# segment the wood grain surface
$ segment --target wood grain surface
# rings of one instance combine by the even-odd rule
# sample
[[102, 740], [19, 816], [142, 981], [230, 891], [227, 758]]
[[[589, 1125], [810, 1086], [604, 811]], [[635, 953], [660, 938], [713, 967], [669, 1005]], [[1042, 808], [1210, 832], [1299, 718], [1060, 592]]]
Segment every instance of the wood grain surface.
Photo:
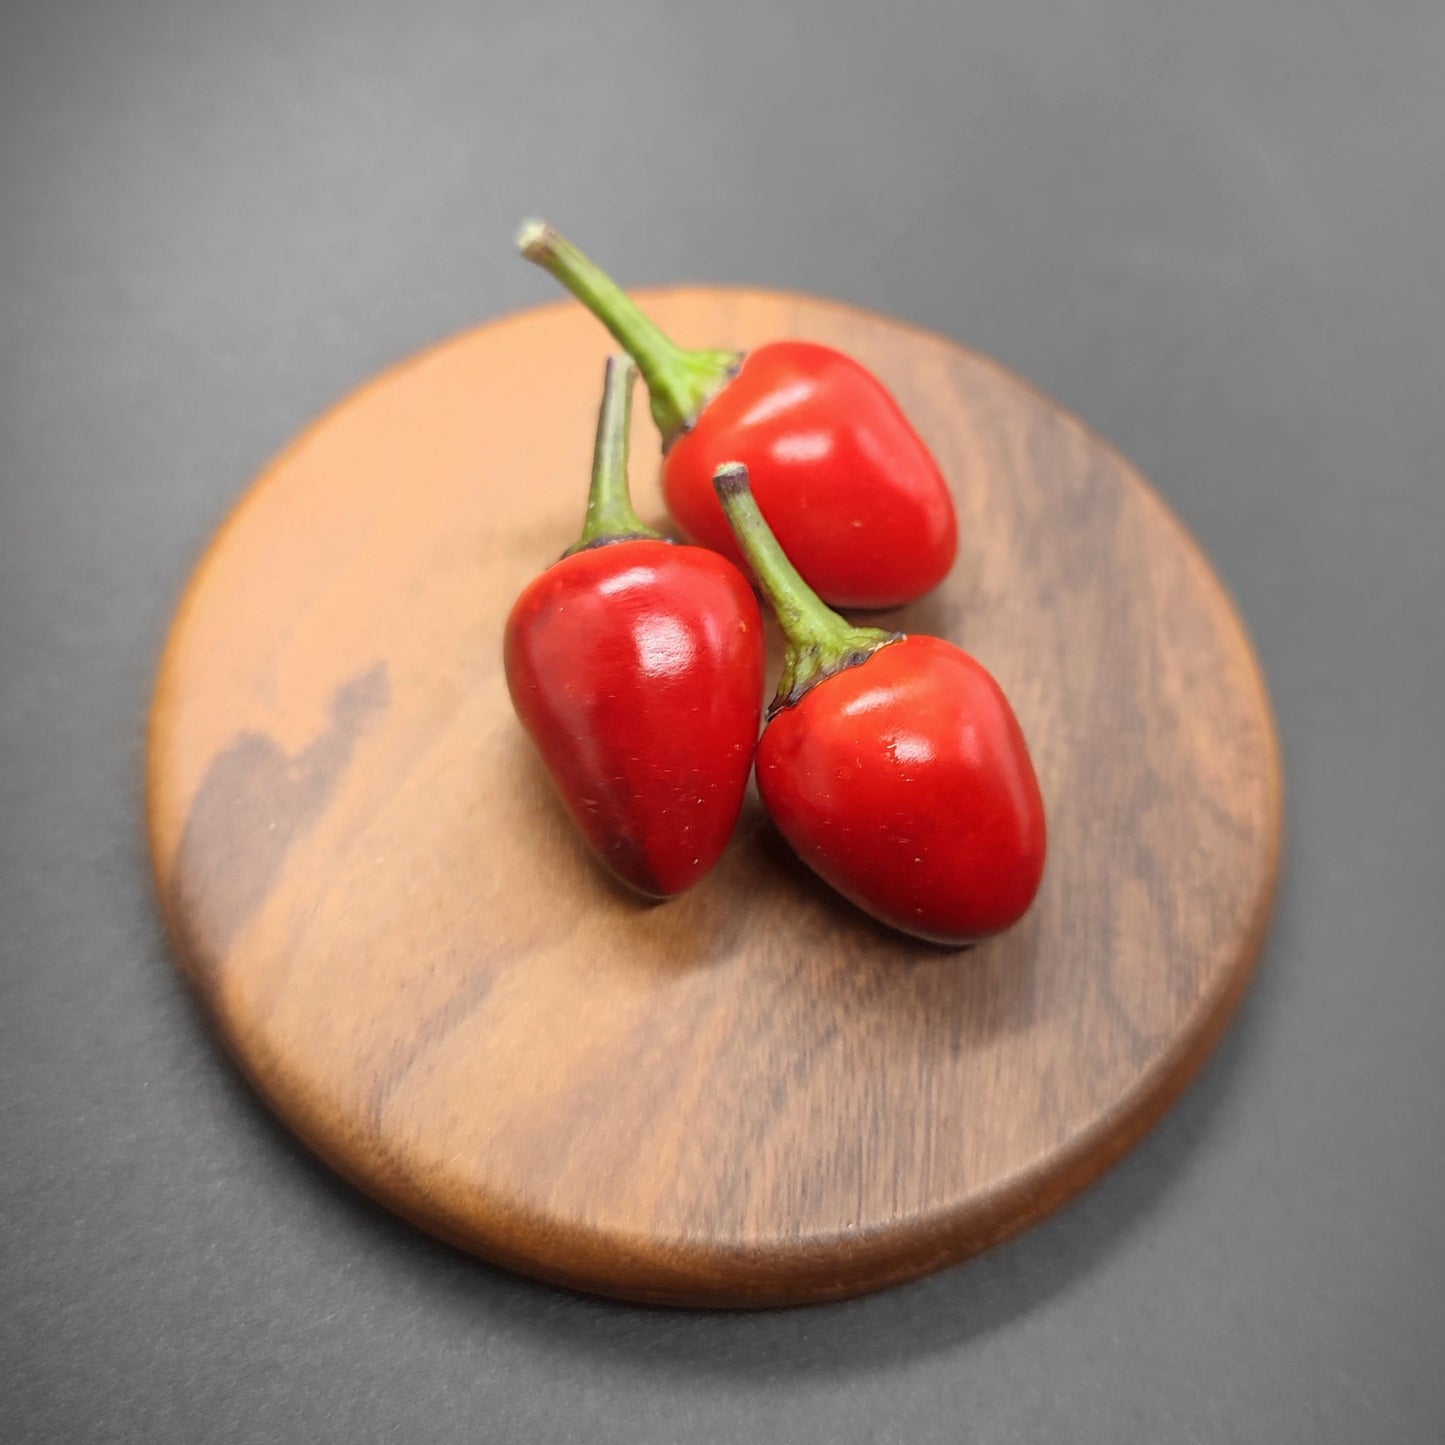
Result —
[[[889, 934], [831, 894], [790, 857], [752, 800], [723, 863], [690, 895], [649, 907], [607, 881], [572, 832], [510, 708], [500, 663], [501, 627], [514, 594], [579, 531], [606, 335], [567, 302], [466, 333], [381, 376], [306, 431], [251, 488], [212, 543], [183, 598], [161, 664], [149, 734], [148, 815], [157, 887], [181, 965], [238, 1063], [279, 1115], [342, 1174], [424, 1228], [499, 1263], [584, 1289], [660, 1303], [754, 1305], [820, 1300], [873, 1290], [960, 1260], [1041, 1216], [1096, 1176], [1138, 1138], [1185, 1084], [1227, 1022], [1260, 947], [1275, 882], [1281, 823], [1280, 763], [1267, 695], [1245, 631], [1207, 560], [1152, 489], [1080, 423], [995, 365], [938, 337], [837, 305], [774, 294], [699, 289], [650, 292], [643, 301], [683, 342], [742, 347], [788, 333], [839, 345], [874, 367], [904, 404], [956, 488], [961, 556], [945, 586], [884, 624], [948, 637], [979, 656], [1009, 693], [1031, 746], [1050, 814], [1051, 860], [1037, 905], [1014, 931], [970, 952], [952, 953]], [[644, 517], [661, 519], [654, 434], [638, 399], [633, 484]]]

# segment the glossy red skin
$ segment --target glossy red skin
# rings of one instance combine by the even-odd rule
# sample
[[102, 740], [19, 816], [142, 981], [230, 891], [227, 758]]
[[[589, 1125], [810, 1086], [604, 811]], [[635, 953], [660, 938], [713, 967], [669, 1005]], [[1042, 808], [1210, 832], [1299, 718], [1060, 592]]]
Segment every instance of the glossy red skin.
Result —
[[504, 635], [505, 672], [516, 712], [539, 750], [565, 807], [601, 862], [624, 882], [650, 897], [672, 896], [696, 883], [715, 863], [731, 838], [742, 804], [758, 734], [764, 679], [764, 640], [759, 606], [745, 578], [731, 563], [704, 549], [641, 539], [611, 542], [565, 557], [529, 584], [513, 606]]
[[671, 513], [686, 536], [744, 565], [713, 488], [713, 473], [726, 461], [746, 464], [757, 503], [782, 547], [809, 585], [833, 607], [879, 608], [900, 605], [931, 591], [948, 573], [957, 551], [956, 518], [950, 491], [932, 455], [881, 382], [851, 357], [812, 342], [782, 341], [748, 352], [737, 375], [708, 402], [692, 428], [673, 443], [663, 461], [662, 486]]
[[756, 768], [760, 793], [776, 824], [800, 858], [833, 887], [874, 917], [904, 932], [952, 946], [970, 943], [1007, 928], [1025, 914], [1039, 887], [1045, 862], [1046, 826], [1040, 790], [1019, 724], [996, 681], [973, 657], [937, 638], [910, 635], [816, 685], [769, 722], [759, 743]]

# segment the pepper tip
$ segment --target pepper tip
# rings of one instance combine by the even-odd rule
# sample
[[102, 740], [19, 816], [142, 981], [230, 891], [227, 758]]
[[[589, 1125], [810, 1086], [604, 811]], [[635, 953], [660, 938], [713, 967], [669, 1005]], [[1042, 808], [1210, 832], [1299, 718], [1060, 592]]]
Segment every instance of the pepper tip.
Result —
[[605, 365], [605, 383], [613, 385], [624, 385], [630, 390], [637, 378], [637, 366], [627, 353], [617, 352], [608, 355]]
[[718, 467], [714, 474], [713, 480], [714, 488], [720, 499], [745, 493], [750, 490], [749, 472], [744, 464], [737, 462], [727, 462]]
[[522, 224], [515, 235], [515, 244], [523, 256], [529, 259], [536, 260], [548, 251], [555, 236], [553, 229], [546, 223], [540, 220], [530, 219]]

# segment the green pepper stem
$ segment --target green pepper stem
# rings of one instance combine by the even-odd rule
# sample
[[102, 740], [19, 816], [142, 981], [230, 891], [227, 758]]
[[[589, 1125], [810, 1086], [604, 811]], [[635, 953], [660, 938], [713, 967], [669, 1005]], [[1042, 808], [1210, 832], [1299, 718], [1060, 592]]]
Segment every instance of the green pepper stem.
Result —
[[628, 458], [631, 403], [637, 369], [626, 356], [612, 355], [607, 360], [602, 400], [599, 409], [590, 488], [582, 537], [564, 556], [607, 542], [637, 538], [661, 539], [661, 534], [644, 524], [631, 504], [628, 479]]
[[808, 585], [787, 556], [757, 505], [744, 464], [725, 463], [714, 473], [714, 487], [734, 535], [787, 641], [785, 658], [776, 696], [768, 711], [768, 717], [798, 701], [806, 691], [840, 670], [859, 664], [880, 648], [901, 638], [901, 634], [854, 626], [827, 606]]
[[732, 377], [741, 361], [740, 352], [684, 349], [669, 338], [606, 273], [548, 224], [530, 220], [517, 233], [516, 242], [522, 255], [548, 271], [602, 322], [638, 365], [649, 391], [652, 414], [666, 446], [692, 427], [708, 401]]

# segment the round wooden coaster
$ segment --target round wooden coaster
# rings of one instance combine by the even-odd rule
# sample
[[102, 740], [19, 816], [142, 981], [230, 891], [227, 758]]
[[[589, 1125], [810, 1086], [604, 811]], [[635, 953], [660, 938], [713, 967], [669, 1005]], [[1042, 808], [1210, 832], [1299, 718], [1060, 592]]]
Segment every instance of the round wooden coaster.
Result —
[[[510, 601], [580, 530], [606, 334], [570, 302], [507, 319], [445, 343], [369, 384], [307, 431], [252, 487], [205, 554], [179, 609], [159, 673], [149, 738], [148, 822], [159, 892], [181, 963], [242, 1069], [288, 1125], [354, 1183], [428, 1230], [491, 1259], [557, 1282], [639, 1300], [712, 1305], [786, 1304], [863, 1293], [955, 1262], [1040, 1217], [1102, 1171], [1164, 1110], [1222, 1031], [1259, 950], [1274, 886], [1282, 815], [1278, 746], [1259, 668], [1235, 611], [1202, 553], [1152, 490], [1079, 422], [993, 364], [938, 337], [837, 305], [774, 294], [701, 289], [652, 292], [643, 304], [684, 343], [743, 347], [788, 334], [834, 343], [876, 368], [934, 449], [958, 496], [961, 556], [943, 588], [884, 624], [948, 637], [979, 656], [1008, 692], [1029, 740], [1049, 809], [1051, 861], [1037, 905], [1014, 931], [968, 953], [949, 953], [888, 933], [817, 884], [778, 841], [753, 800], [720, 867], [688, 896], [649, 907], [609, 883], [574, 836], [510, 707], [499, 660]], [[644, 516], [660, 519], [655, 437], [640, 400], [634, 426], [634, 490]]]

